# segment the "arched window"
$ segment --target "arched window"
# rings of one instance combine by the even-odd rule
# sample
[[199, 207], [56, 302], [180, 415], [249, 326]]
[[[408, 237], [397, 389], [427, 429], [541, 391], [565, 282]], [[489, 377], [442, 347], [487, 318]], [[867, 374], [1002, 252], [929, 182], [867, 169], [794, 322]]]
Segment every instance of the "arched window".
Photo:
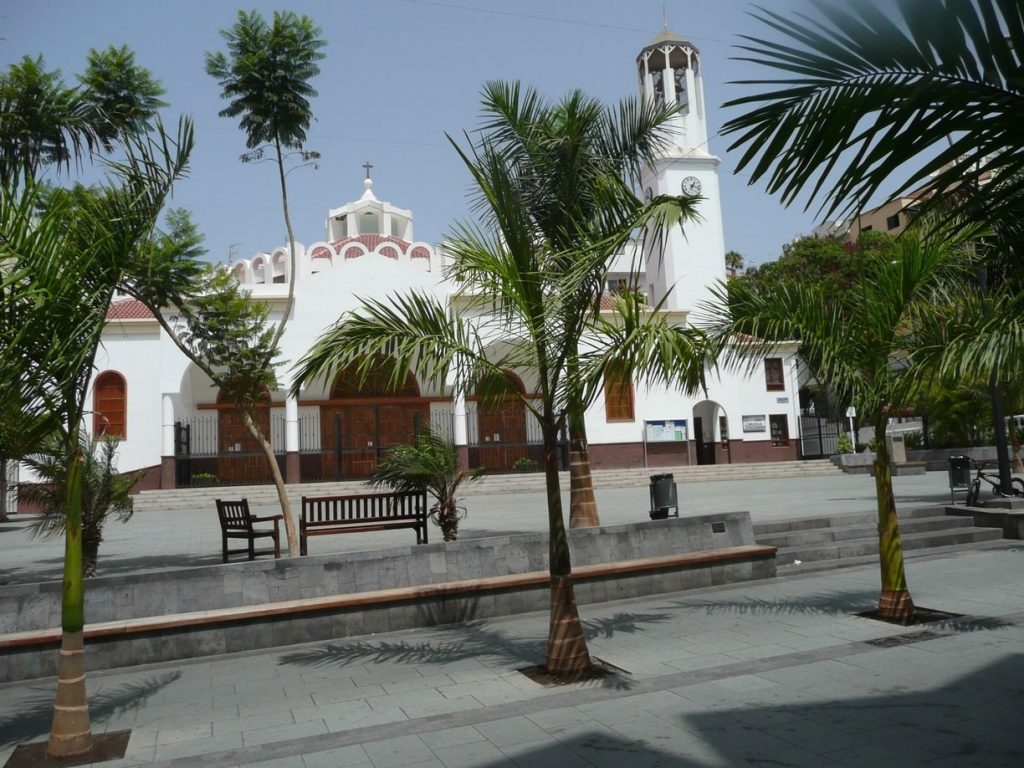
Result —
[[126, 383], [124, 377], [116, 371], [105, 371], [95, 379], [93, 402], [93, 432], [96, 437], [105, 436], [122, 439], [126, 439]]
[[604, 391], [606, 414], [606, 422], [635, 421], [633, 389], [631, 381], [615, 368], [609, 368], [605, 371], [604, 384]]

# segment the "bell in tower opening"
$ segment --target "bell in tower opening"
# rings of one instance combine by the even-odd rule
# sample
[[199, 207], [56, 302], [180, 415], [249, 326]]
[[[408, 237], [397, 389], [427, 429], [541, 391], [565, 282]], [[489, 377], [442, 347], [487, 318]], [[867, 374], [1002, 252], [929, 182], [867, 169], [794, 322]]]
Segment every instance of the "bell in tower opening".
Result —
[[641, 96], [659, 104], [678, 107], [676, 126], [681, 146], [697, 150], [707, 142], [707, 135], [703, 105], [703, 92], [699, 51], [694, 45], [676, 33], [666, 28], [643, 48], [637, 59]]

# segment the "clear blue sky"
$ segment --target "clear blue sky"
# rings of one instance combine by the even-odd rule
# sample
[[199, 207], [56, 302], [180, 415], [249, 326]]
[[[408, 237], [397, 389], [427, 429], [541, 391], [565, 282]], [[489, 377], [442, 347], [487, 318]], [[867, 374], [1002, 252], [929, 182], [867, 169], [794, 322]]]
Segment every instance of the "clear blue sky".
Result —
[[[167, 89], [165, 120], [173, 125], [181, 113], [192, 115], [197, 127], [191, 175], [178, 189], [172, 204], [190, 209], [205, 236], [211, 260], [224, 261], [232, 244], [244, 258], [285, 241], [273, 165], [242, 165], [237, 159], [246, 147], [236, 121], [218, 117], [222, 104], [217, 83], [204, 72], [204, 52], [224, 48], [218, 31], [231, 25], [239, 8], [257, 7], [268, 16], [277, 7], [311, 15], [328, 41], [314, 104], [316, 119], [306, 146], [324, 154], [319, 170], [297, 169], [289, 178], [296, 237], [305, 244], [322, 238], [326, 211], [360, 196], [364, 161], [372, 161], [376, 195], [400, 207], [413, 209], [416, 238], [438, 243], [456, 220], [467, 217], [468, 176], [443, 134], [456, 135], [477, 125], [480, 86], [489, 79], [518, 79], [555, 98], [576, 87], [609, 103], [636, 92], [635, 55], [662, 27], [662, 0], [392, 0], [234, 4], [217, 0], [119, 1], [0, 0], [0, 66], [37, 53], [71, 80], [82, 71], [88, 48], [127, 44]], [[764, 31], [748, 14], [748, 0], [667, 2], [668, 26], [693, 42], [701, 51], [711, 133], [727, 118], [718, 105], [742, 91], [726, 83], [753, 75], [751, 65], [731, 60], [738, 34]], [[725, 153], [726, 142], [715, 136], [710, 149], [720, 156], [726, 246], [756, 264], [777, 257], [782, 244], [813, 229], [815, 209], [787, 208], [734, 173], [735, 159]], [[807, 0], [772, 0], [772, 10], [807, 9]]]

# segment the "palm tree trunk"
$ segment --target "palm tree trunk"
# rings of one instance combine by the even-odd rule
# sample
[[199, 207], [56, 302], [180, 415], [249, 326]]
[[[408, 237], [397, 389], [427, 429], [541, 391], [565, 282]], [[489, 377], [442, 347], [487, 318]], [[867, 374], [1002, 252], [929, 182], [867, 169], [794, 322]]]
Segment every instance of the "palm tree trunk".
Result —
[[546, 486], [549, 517], [549, 568], [551, 579], [551, 606], [549, 636], [547, 645], [546, 666], [549, 674], [566, 678], [575, 678], [586, 674], [593, 668], [575, 600], [571, 568], [571, 560], [567, 534], [564, 523], [558, 475], [557, 430], [553, 423], [544, 424]]
[[570, 470], [570, 528], [593, 527], [600, 524], [591, 471], [589, 451], [584, 416], [572, 409], [568, 420], [570, 444], [569, 452]]
[[1018, 473], [1024, 471], [1024, 460], [1021, 456], [1021, 428], [1015, 424], [1011, 424], [1009, 435], [1012, 457], [1012, 466], [1013, 472]]
[[75, 446], [70, 457], [68, 472], [66, 539], [61, 612], [62, 616], [62, 637], [58, 668], [57, 692], [47, 754], [53, 757], [63, 757], [83, 754], [92, 748], [92, 738], [85, 681], [83, 632], [84, 626], [84, 582], [82, 566], [82, 525], [81, 516], [83, 459], [75, 433], [70, 444]]
[[874, 468], [878, 514], [879, 551], [881, 575], [881, 592], [878, 608], [879, 617], [887, 620], [904, 621], [913, 616], [915, 609], [906, 581], [902, 546], [892, 485], [892, 466], [885, 441], [886, 419], [884, 415], [875, 420], [875, 434], [876, 450]]
[[8, 499], [8, 484], [7, 480], [8, 466], [8, 460], [5, 458], [0, 458], [0, 522], [8, 522], [8, 509], [7, 505]]
[[250, 433], [259, 443], [268, 461], [281, 507], [286, 535], [289, 557], [299, 557], [299, 547], [298, 536], [285, 485], [272, 445], [262, 433], [248, 410], [243, 410], [243, 420]]
[[82, 542], [83, 576], [87, 578], [95, 576], [98, 568], [98, 551], [102, 538], [102, 533], [95, 521], [82, 526]]

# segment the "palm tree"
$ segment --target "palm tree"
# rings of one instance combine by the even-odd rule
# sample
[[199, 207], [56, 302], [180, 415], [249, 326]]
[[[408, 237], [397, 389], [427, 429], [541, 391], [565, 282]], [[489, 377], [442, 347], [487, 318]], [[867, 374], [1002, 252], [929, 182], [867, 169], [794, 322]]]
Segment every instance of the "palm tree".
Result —
[[[313, 115], [309, 99], [318, 95], [309, 82], [320, 72], [317, 61], [323, 60], [321, 30], [306, 16], [298, 16], [291, 11], [275, 12], [269, 26], [258, 11], [239, 11], [234, 27], [221, 32], [229, 52], [206, 53], [206, 72], [218, 80], [228, 104], [219, 114], [223, 117], [241, 117], [240, 127], [246, 134], [249, 152], [242, 156], [243, 163], [262, 160], [265, 145], [269, 145], [278, 171], [281, 199], [290, 253], [288, 295], [281, 319], [273, 333], [269, 347], [277, 350], [291, 312], [296, 272], [295, 242], [289, 208], [286, 179], [286, 150], [297, 151], [305, 162], [320, 156], [303, 148]], [[269, 439], [263, 434], [254, 417], [254, 408], [261, 398], [263, 385], [269, 377], [255, 377], [258, 389], [245, 389], [238, 380], [232, 390], [238, 395], [234, 400], [248, 430], [263, 448], [277, 491], [284, 518], [289, 554], [294, 558], [299, 552], [297, 533], [283, 479]]]
[[[81, 432], [79, 436], [82, 460], [81, 475], [81, 511], [83, 576], [87, 578], [96, 575], [99, 547], [103, 538], [103, 529], [108, 517], [115, 516], [122, 522], [126, 522], [133, 514], [132, 486], [145, 474], [144, 470], [118, 474], [115, 463], [118, 440], [106, 437], [99, 440]], [[33, 503], [43, 513], [30, 528], [31, 536], [54, 537], [64, 535], [67, 529], [66, 503], [68, 482], [68, 468], [65, 464], [67, 457], [60, 449], [59, 441], [51, 440], [42, 452], [26, 456], [22, 461], [33, 473], [39, 481], [31, 484], [22, 484], [19, 488], [19, 498]]]
[[125, 161], [109, 164], [112, 180], [102, 188], [73, 195], [50, 195], [42, 207], [39, 190], [32, 184], [19, 184], [9, 177], [0, 188], [0, 273], [4, 302], [0, 328], [0, 390], [10, 402], [24, 403], [25, 425], [34, 425], [36, 439], [56, 434], [67, 473], [64, 575], [62, 597], [62, 636], [55, 707], [48, 752], [55, 757], [87, 753], [92, 743], [85, 683], [83, 650], [84, 596], [82, 553], [82, 478], [84, 459], [80, 441], [88, 385], [111, 299], [140, 242], [148, 236], [175, 181], [184, 174], [193, 140], [191, 123], [183, 119], [175, 142], [162, 133], [156, 140], [129, 139]]
[[743, 255], [736, 251], [730, 250], [724, 255], [725, 263], [730, 276], [734, 277], [743, 271], [745, 261]]
[[[772, 69], [775, 75], [742, 81], [758, 91], [726, 103], [747, 110], [723, 125], [722, 134], [737, 136], [729, 150], [743, 150], [736, 170], [749, 172], [751, 184], [765, 178], [768, 189], [789, 205], [805, 190], [825, 199], [821, 207], [826, 215], [859, 211], [908, 162], [913, 168], [900, 183], [904, 191], [926, 184], [935, 193], [923, 201], [922, 209], [936, 213], [938, 224], [981, 223], [997, 234], [1005, 250], [1014, 249], [1018, 268], [1024, 264], [1024, 233], [1019, 224], [1024, 192], [1024, 142], [1018, 119], [1024, 111], [1024, 3], [1001, 0], [917, 0], [896, 3], [899, 19], [891, 19], [892, 11], [869, 1], [841, 4], [813, 0], [819, 16], [799, 20], [763, 9], [753, 15], [781, 37], [784, 43], [746, 35], [741, 59]], [[1010, 491], [1010, 471], [999, 391], [1000, 380], [994, 369], [974, 370], [989, 381], [1002, 487]], [[993, 359], [982, 353], [971, 360], [981, 365]]]
[[[457, 148], [473, 178], [484, 225], [460, 224], [446, 243], [450, 277], [458, 288], [447, 307], [430, 295], [415, 293], [367, 302], [361, 309], [345, 315], [320, 338], [297, 365], [292, 392], [310, 382], [330, 379], [352, 364], [363, 378], [384, 368], [397, 389], [410, 369], [438, 387], [451, 383], [454, 395], [475, 392], [485, 407], [516, 396], [537, 420], [543, 433], [550, 548], [551, 619], [545, 664], [550, 674], [571, 678], [588, 673], [592, 665], [575, 603], [570, 554], [558, 485], [558, 432], [573, 407], [586, 407], [596, 398], [605, 371], [612, 369], [652, 381], [668, 380], [691, 391], [702, 385], [706, 353], [702, 334], [691, 328], [674, 327], [631, 292], [617, 297], [614, 317], [602, 317], [595, 297], [606, 280], [611, 239], [620, 245], [637, 226], [660, 230], [693, 214], [693, 199], [660, 197], [645, 207], [632, 197], [632, 218], [615, 235], [595, 242], [577, 242], [570, 253], [556, 249], [536, 220], [535, 181], [531, 166], [504, 149], [501, 134], [485, 129], [467, 149]], [[519, 391], [506, 375], [508, 371], [529, 372], [537, 398]], [[571, 360], [577, 367], [574, 380], [566, 371]]]
[[464, 512], [457, 505], [456, 493], [464, 482], [476, 480], [483, 470], [468, 471], [459, 469], [457, 452], [453, 443], [433, 427], [427, 427], [418, 434], [413, 445], [398, 445], [377, 465], [373, 480], [374, 485], [402, 493], [429, 491], [436, 501], [429, 514], [440, 528], [445, 541], [456, 541], [459, 521]]
[[[533, 88], [523, 91], [518, 83], [488, 82], [483, 89], [483, 131], [510, 165], [516, 165], [531, 220], [549, 248], [569, 265], [575, 261], [578, 253], [603, 249], [609, 260], [620, 244], [622, 229], [633, 221], [638, 205], [630, 184], [638, 184], [643, 167], [651, 166], [672, 142], [668, 122], [678, 109], [629, 98], [612, 109], [576, 90], [555, 104], [546, 103]], [[592, 483], [582, 393], [569, 396], [570, 528], [600, 525]], [[581, 300], [599, 301], [605, 287], [597, 278], [580, 282]], [[573, 352], [566, 361], [569, 388], [579, 390], [579, 365]], [[600, 260], [593, 260], [598, 276], [604, 270]], [[478, 195], [479, 208], [486, 210], [486, 202]]]
[[[805, 190], [823, 195], [825, 215], [860, 210], [904, 163], [921, 157], [921, 163], [900, 183], [903, 190], [926, 184], [942, 193], [991, 173], [1012, 182], [985, 188], [949, 207], [949, 215], [970, 212], [969, 221], [983, 217], [991, 225], [1017, 209], [1024, 186], [1024, 141], [1017, 122], [1024, 108], [1024, 87], [1019, 74], [1024, 62], [1024, 4], [997, 0], [917, 0], [897, 3], [899, 21], [870, 1], [842, 5], [812, 0], [821, 17], [797, 19], [761, 9], [753, 15], [789, 43], [745, 35], [740, 59], [773, 69], [778, 75], [740, 81], [759, 90], [724, 105], [748, 110], [724, 124], [722, 134], [738, 136], [728, 150], [744, 149], [736, 169], [750, 173], [752, 183], [766, 178], [769, 189], [789, 205]], [[940, 193], [930, 201], [934, 207], [950, 198]]]
[[907, 620], [915, 611], [907, 584], [892, 484], [892, 469], [885, 438], [890, 409], [913, 405], [920, 386], [936, 369], [916, 363], [912, 354], [923, 316], [936, 317], [936, 306], [947, 306], [944, 290], [951, 279], [965, 276], [962, 242], [971, 232], [944, 238], [938, 234], [920, 240], [912, 230], [896, 241], [895, 253], [873, 253], [866, 258], [864, 277], [839, 296], [830, 296], [826, 285], [793, 277], [768, 283], [756, 281], [730, 281], [713, 289], [714, 301], [701, 307], [708, 313], [708, 331], [717, 341], [724, 364], [736, 366], [757, 364], [781, 342], [799, 340], [803, 357], [815, 378], [842, 401], [854, 403], [861, 421], [874, 426], [876, 447], [874, 470], [877, 500], [881, 582], [878, 616], [892, 620]]

